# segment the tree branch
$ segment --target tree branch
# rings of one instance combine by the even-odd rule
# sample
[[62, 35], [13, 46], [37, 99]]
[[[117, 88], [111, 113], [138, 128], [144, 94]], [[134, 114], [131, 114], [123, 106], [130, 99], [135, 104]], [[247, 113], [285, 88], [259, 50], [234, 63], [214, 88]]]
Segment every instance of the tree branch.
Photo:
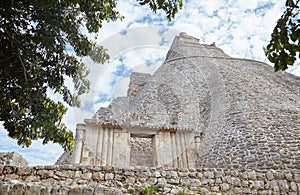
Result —
[[26, 71], [27, 71], [22, 59], [20, 55], [20, 52], [18, 48], [18, 56], [20, 61], [23, 68], [24, 77], [26, 82], [28, 81]]

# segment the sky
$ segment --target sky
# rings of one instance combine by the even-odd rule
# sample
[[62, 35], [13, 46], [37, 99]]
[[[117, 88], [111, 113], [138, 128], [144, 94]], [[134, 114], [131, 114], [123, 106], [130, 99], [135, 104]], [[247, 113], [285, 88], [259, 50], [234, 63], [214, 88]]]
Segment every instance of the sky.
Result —
[[[266, 46], [270, 40], [272, 31], [284, 9], [285, 0], [278, 1], [268, 0], [221, 0], [205, 1], [201, 0], [187, 1], [183, 1], [183, 7], [172, 21], [168, 22], [164, 13], [159, 11], [154, 15], [147, 6], [141, 7], [136, 0], [120, 0], [117, 5], [118, 9], [125, 18], [121, 21], [109, 23], [105, 23], [95, 39], [93, 35], [88, 34], [83, 28], [82, 31], [99, 44], [105, 47], [110, 55], [110, 61], [102, 65], [93, 63], [89, 58], [84, 58], [84, 62], [90, 68], [90, 73], [89, 78], [91, 82], [90, 92], [88, 94], [81, 96], [82, 106], [79, 108], [69, 108], [67, 113], [64, 117], [63, 122], [75, 133], [77, 123], [83, 123], [83, 119], [91, 118], [99, 108], [108, 106], [112, 99], [119, 96], [126, 96], [128, 87], [130, 74], [133, 72], [142, 72], [151, 74], [162, 64], [174, 37], [181, 32], [184, 32], [199, 39], [200, 43], [209, 44], [215, 43], [217, 47], [221, 48], [224, 52], [232, 57], [244, 58], [262, 61], [270, 64], [264, 55], [263, 46]], [[30, 148], [22, 148], [15, 143], [17, 142], [7, 136], [7, 132], [0, 123], [0, 151], [10, 152], [16, 151], [29, 161], [29, 165], [49, 165], [54, 164], [59, 157], [64, 151], [59, 145], [51, 143], [44, 146], [40, 140], [34, 141]], [[300, 77], [300, 64], [298, 62], [287, 71]], [[66, 84], [71, 85], [70, 80], [66, 79]], [[51, 95], [54, 99], [58, 97]]]

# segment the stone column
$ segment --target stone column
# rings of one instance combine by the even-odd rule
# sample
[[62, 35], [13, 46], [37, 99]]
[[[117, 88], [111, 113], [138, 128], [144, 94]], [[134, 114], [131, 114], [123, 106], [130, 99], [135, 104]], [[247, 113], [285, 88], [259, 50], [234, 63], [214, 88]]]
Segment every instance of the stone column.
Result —
[[114, 142], [112, 158], [112, 165], [115, 166], [119, 166], [126, 167], [130, 166], [130, 146], [129, 142], [130, 138], [130, 134], [121, 130], [114, 130], [113, 138]]
[[153, 154], [154, 160], [154, 166], [158, 167], [162, 165], [163, 163], [164, 165], [164, 158], [161, 158], [162, 154], [161, 145], [164, 143], [161, 143], [161, 138], [162, 136], [160, 131], [159, 134], [155, 135], [152, 139], [153, 150], [154, 156]]
[[154, 157], [154, 165], [158, 167], [162, 166], [165, 167], [172, 167], [173, 165], [172, 149], [171, 144], [171, 139], [170, 132], [168, 131], [164, 132], [160, 131], [157, 135], [155, 135], [153, 139]]
[[185, 134], [186, 156], [187, 158], [187, 168], [195, 168], [195, 145], [196, 145], [195, 143], [194, 132], [188, 132], [183, 134]]
[[108, 140], [108, 130], [109, 129], [105, 128], [103, 130], [103, 135], [102, 150], [102, 157], [101, 155], [102, 164], [100, 164], [104, 166], [107, 165], [107, 156]]
[[82, 159], [82, 154], [84, 138], [85, 130], [85, 125], [81, 124], [78, 124], [76, 128], [75, 145], [74, 151], [72, 157], [72, 163], [75, 164], [80, 164]]
[[179, 133], [180, 141], [181, 150], [182, 154], [181, 152], [182, 162], [182, 166], [183, 168], [187, 168], [187, 163], [186, 148], [185, 137], [185, 133], [181, 132]]
[[177, 158], [178, 156], [176, 152], [177, 151], [176, 148], [176, 141], [175, 134], [177, 134], [173, 132], [170, 134], [171, 138], [171, 144], [172, 154], [173, 166], [174, 168], [178, 168]]
[[165, 159], [165, 163], [164, 165], [168, 167], [173, 167], [173, 161], [172, 148], [170, 132], [168, 131], [164, 132], [163, 131], [164, 143], [164, 147], [163, 145]]
[[103, 136], [103, 131], [105, 131], [101, 128], [99, 128], [98, 133], [96, 153], [96, 157], [97, 161], [96, 164], [98, 165], [102, 165], [102, 152]]
[[107, 161], [106, 165], [111, 166], [112, 166], [112, 161], [113, 147], [114, 143], [113, 142], [113, 129], [107, 129], [108, 133], [107, 148]]
[[180, 140], [180, 136], [179, 132], [176, 132], [175, 135], [176, 155], [178, 168], [182, 168], [183, 167], [182, 164], [183, 166], [182, 158], [182, 154]]

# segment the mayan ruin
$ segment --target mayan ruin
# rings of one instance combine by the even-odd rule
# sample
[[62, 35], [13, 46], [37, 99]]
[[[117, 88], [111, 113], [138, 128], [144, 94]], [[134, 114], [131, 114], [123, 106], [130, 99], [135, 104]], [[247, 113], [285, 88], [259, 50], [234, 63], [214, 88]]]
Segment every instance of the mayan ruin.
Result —
[[274, 72], [274, 68], [265, 63], [253, 60], [230, 57], [214, 44], [201, 44], [198, 39], [183, 33], [175, 37], [164, 62], [153, 75], [135, 72], [131, 75], [127, 96], [115, 98], [108, 107], [99, 109], [92, 118], [84, 120], [84, 124], [76, 124], [76, 145], [72, 152], [65, 152], [54, 166], [19, 167], [8, 165], [0, 166], [0, 194], [4, 194], [10, 189], [17, 194], [27, 189], [38, 194], [122, 194], [134, 193], [136, 187], [151, 186], [158, 186], [162, 194], [177, 194], [181, 192], [190, 194], [300, 194], [300, 82], [300, 78], [285, 72]]
[[92, 119], [86, 119], [84, 124], [77, 125], [76, 145], [73, 155], [73, 164], [90, 165], [103, 165], [127, 167], [134, 165], [146, 165], [153, 167], [196, 168], [202, 167], [225, 168], [256, 168], [263, 169], [267, 168], [284, 169], [295, 168], [300, 169], [300, 139], [298, 131], [300, 129], [299, 108], [300, 78], [286, 73], [275, 73], [269, 65], [251, 60], [232, 58], [213, 45], [200, 45], [199, 40], [184, 33], [180, 33], [174, 40], [163, 65], [152, 75], [137, 73], [132, 73], [127, 96], [114, 99], [108, 108], [100, 108]]

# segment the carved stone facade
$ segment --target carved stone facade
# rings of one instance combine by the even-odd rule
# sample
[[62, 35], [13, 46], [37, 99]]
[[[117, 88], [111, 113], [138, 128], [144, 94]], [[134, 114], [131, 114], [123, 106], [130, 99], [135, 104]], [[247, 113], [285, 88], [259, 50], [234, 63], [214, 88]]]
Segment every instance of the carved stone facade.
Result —
[[[174, 129], [165, 129], [134, 126], [124, 127], [108, 124], [102, 124], [92, 123], [94, 121], [86, 120], [84, 125], [77, 125], [76, 144], [73, 155], [73, 164], [90, 165], [115, 166], [121, 167], [138, 166], [143, 166], [147, 165], [153, 167], [167, 167], [190, 168], [194, 167], [194, 136], [193, 132], [178, 132]], [[152, 154], [147, 153], [141, 154], [142, 150], [136, 150], [137, 146], [130, 140], [137, 140], [137, 138], [148, 138], [148, 142], [143, 143], [148, 146], [149, 150], [143, 152], [152, 152]], [[141, 163], [142, 159], [140, 158], [148, 156], [148, 158], [145, 165]]]
[[[161, 167], [188, 168], [210, 167], [217, 168], [240, 168], [263, 169], [267, 168], [284, 169], [300, 169], [300, 139], [299, 135], [300, 123], [300, 78], [287, 73], [275, 73], [269, 65], [256, 61], [244, 59], [232, 58], [213, 45], [207, 45], [199, 44], [199, 40], [183, 33], [175, 38], [163, 64], [153, 75], [138, 73], [132, 74], [127, 97], [118, 97], [106, 108], [100, 108], [92, 119], [86, 119], [84, 124], [77, 125], [76, 136], [76, 146], [72, 155], [72, 164], [89, 165], [104, 165], [125, 167], [141, 164], [141, 158], [149, 159], [144, 162], [147, 166]], [[145, 139], [145, 149], [138, 149], [137, 143], [131, 140]]]

